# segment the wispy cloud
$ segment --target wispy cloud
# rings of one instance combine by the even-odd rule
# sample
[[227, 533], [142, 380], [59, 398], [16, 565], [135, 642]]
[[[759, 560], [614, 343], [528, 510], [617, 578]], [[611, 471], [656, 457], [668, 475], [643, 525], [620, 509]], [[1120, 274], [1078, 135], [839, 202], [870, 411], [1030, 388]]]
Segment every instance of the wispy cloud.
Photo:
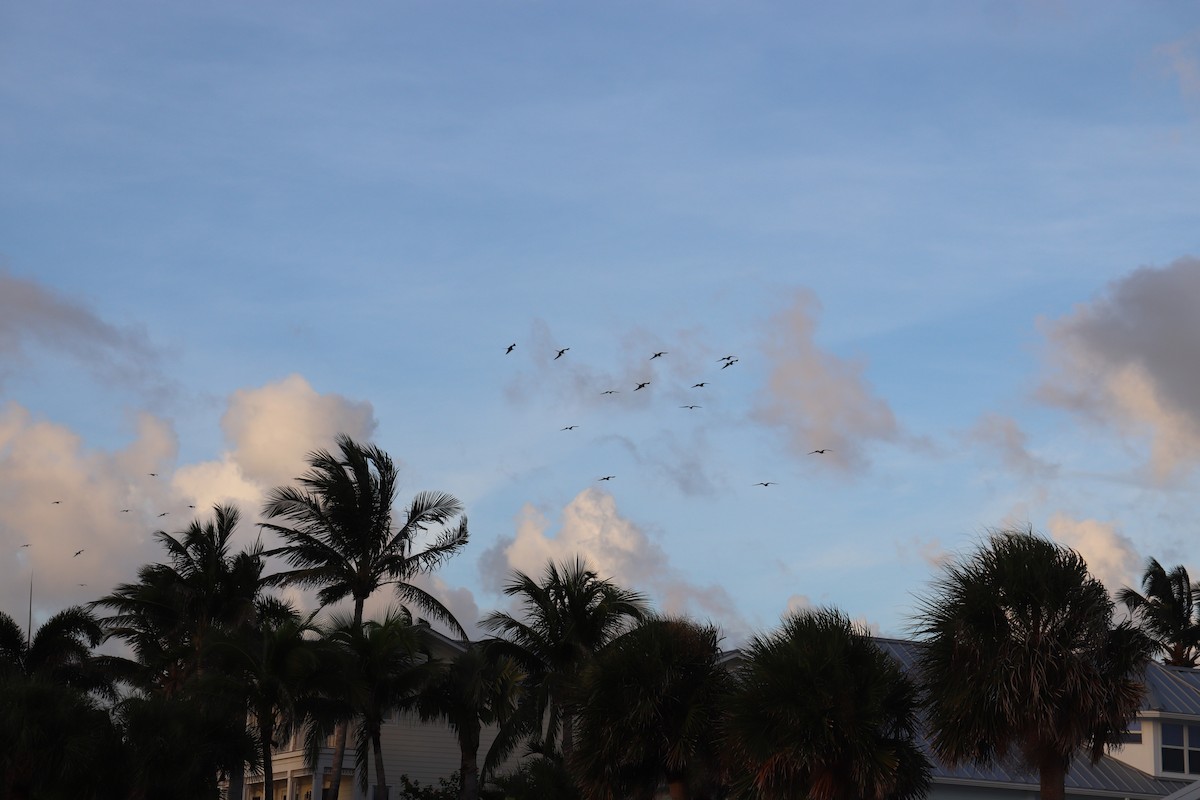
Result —
[[1010, 417], [994, 413], [983, 414], [971, 429], [963, 435], [967, 443], [981, 445], [998, 453], [1003, 465], [1018, 476], [1027, 480], [1042, 480], [1055, 477], [1058, 472], [1058, 465], [1040, 458], [1029, 451], [1027, 435], [1016, 420]]
[[163, 382], [159, 372], [160, 356], [144, 331], [131, 327], [122, 327], [105, 320], [81, 303], [65, 297], [34, 281], [13, 275], [0, 266], [0, 380], [6, 370], [4, 362], [27, 361], [33, 348], [39, 348], [68, 356], [105, 383], [134, 382], [147, 388], [162, 388]]

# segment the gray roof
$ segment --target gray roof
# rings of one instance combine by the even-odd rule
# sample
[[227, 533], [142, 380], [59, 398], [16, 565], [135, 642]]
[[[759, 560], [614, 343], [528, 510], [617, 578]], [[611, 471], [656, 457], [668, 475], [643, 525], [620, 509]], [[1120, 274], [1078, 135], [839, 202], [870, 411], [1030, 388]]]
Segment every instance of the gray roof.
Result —
[[[1150, 798], [1165, 797], [1189, 785], [1192, 781], [1157, 778], [1106, 755], [1093, 765], [1087, 755], [1082, 753], [1072, 764], [1065, 781], [1067, 792]], [[985, 765], [968, 764], [952, 767], [942, 764], [933, 755], [929, 739], [922, 737], [921, 744], [933, 765], [934, 782], [994, 784], [1006, 784], [1018, 788], [1031, 788], [1036, 791], [1039, 785], [1037, 772], [1013, 760]], [[1153, 696], [1152, 702], [1166, 703], [1162, 708], [1184, 713], [1200, 713], [1200, 678], [1194, 670], [1182, 670], [1154, 664], [1147, 671], [1148, 697]], [[876, 642], [908, 671], [914, 668], [919, 644], [909, 641], [876, 637]], [[1184, 708], [1196, 708], [1194, 712]]]

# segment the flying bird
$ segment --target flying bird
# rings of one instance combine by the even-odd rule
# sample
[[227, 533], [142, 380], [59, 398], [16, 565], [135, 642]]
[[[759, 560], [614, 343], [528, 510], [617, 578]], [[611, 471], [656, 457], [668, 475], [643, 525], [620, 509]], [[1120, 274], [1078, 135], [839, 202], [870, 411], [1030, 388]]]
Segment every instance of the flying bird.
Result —
[[680, 407], [680, 408], [687, 409], [696, 409], [702, 407], [698, 405], [685, 405]]
[[557, 359], [562, 357], [566, 352], [570, 350], [568, 346], [567, 348], [558, 349], [557, 354], [553, 360], [557, 360]]
[[507, 354], [511, 353], [515, 348], [517, 343], [513, 343], [508, 346], [505, 352]]
[[648, 385], [649, 385], [650, 381], [646, 381], [648, 382], [643, 382], [638, 384], [635, 389], [634, 391], [640, 390], [641, 389]]
[[824, 454], [831, 451], [828, 449], [815, 449], [808, 454]]
[[72, 557], [76, 557], [86, 551], [83, 549], [81, 549], [76, 551]]
[[26, 543], [21, 545], [20, 546], [18, 549], [31, 547], [30, 546], [30, 543]]
[[737, 363], [738, 359], [734, 358], [728, 361], [723, 365], [721, 369], [724, 369], [731, 366], [735, 363]]
[[159, 517], [163, 517], [168, 515], [170, 513], [168, 512], [163, 512], [157, 515]]
[[85, 587], [89, 584], [83, 583], [79, 583], [78, 586], [81, 587]]
[[728, 356], [722, 357], [722, 358], [718, 360], [718, 363], [722, 361], [729, 361], [736, 360], [735, 356], [730, 355]]
[[695, 384], [690, 388], [702, 388], [706, 386], [708, 382], [701, 382], [699, 383]]
[[121, 509], [119, 513], [130, 513], [131, 510], [127, 508], [125, 509]]
[[151, 472], [147, 474], [152, 477], [157, 477], [159, 473]]
[[753, 485], [758, 486], [768, 487], [772, 485], [777, 485], [776, 482], [766, 481], [768, 482], [759, 482]]
[[602, 481], [609, 481], [615, 478], [617, 476], [613, 475], [609, 475], [607, 476], [601, 477], [597, 480]]
[[571, 426], [566, 426], [561, 429], [563, 431], [568, 431], [576, 429], [579, 425], [569, 425]]
[[618, 390], [607, 390], [603, 392], [602, 391], [602, 395], [608, 395], [618, 393]]
[[190, 504], [187, 507], [190, 509], [195, 509], [195, 506]]
[[59, 504], [63, 501], [59, 500], [54, 500], [56, 501], [51, 501], [51, 504], [55, 505]]
[[659, 351], [661, 352], [656, 352], [651, 356], [650, 360], [653, 360], [668, 354], [667, 351]]

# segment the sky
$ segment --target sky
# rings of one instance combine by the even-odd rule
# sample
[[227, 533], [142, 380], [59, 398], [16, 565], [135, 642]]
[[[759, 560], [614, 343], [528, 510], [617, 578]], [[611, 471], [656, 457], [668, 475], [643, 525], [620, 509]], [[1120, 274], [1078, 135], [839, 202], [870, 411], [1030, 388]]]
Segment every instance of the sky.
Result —
[[1200, 451], [1200, 7], [1172, 2], [622, 2], [210, 2], [203, 5], [65, 0], [0, 9], [0, 609], [24, 622], [32, 580], [35, 623], [63, 607], [92, 600], [164, 556], [154, 531], [178, 532], [222, 502], [242, 509], [238, 546], [251, 544], [265, 493], [303, 474], [306, 455], [343, 433], [381, 446], [400, 464], [400, 507], [420, 490], [450, 491], [466, 506], [472, 542], [426, 583], [473, 633], [479, 616], [509, 606], [501, 591], [509, 575], [581, 554], [602, 575], [646, 594], [659, 610], [715, 621], [733, 646], [799, 608], [832, 604], [877, 632], [901, 637], [946, 560], [972, 552], [992, 529], [1031, 528], [1079, 550], [1110, 590], [1137, 585], [1147, 557], [1200, 574], [1196, 505]]

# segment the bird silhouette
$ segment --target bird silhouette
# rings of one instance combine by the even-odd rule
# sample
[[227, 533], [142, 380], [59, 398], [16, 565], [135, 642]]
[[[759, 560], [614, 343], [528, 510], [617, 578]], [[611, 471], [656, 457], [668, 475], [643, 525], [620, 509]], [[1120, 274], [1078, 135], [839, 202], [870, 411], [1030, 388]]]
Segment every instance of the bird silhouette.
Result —
[[613, 475], [609, 475], [607, 476], [601, 477], [597, 480], [602, 481], [609, 481], [615, 478], [617, 476]]
[[641, 389], [648, 385], [649, 385], [650, 381], [646, 381], [648, 382], [642, 382], [637, 385], [634, 391], [640, 390]]
[[722, 361], [727, 361], [736, 360], [735, 356], [730, 355], [728, 356], [722, 357], [722, 358], [718, 360], [718, 363]]
[[567, 348], [558, 349], [557, 354], [553, 360], [557, 360], [557, 359], [562, 357], [566, 352], [570, 350], [568, 346]]
[[163, 512], [157, 515], [159, 518], [166, 516], [170, 513], [168, 512]]
[[157, 477], [159, 473], [151, 472], [147, 474], [152, 477]]
[[195, 509], [195, 505], [192, 505], [190, 504], [186, 506], [190, 509]]
[[59, 500], [54, 500], [56, 501], [51, 501], [51, 504], [55, 505], [59, 504], [63, 501]]
[[618, 393], [618, 390], [607, 390], [603, 392], [602, 391], [602, 395], [608, 395]]
[[768, 482], [759, 482], [753, 485], [758, 486], [768, 487], [772, 485], [776, 485], [776, 482], [766, 481]]
[[508, 346], [505, 352], [508, 354], [512, 352], [515, 348], [517, 343], [513, 343]]
[[121, 509], [119, 513], [130, 513], [131, 510], [127, 508], [125, 509]]
[[31, 547], [30, 546], [30, 543], [26, 543], [21, 545], [20, 546], [18, 549]]
[[81, 549], [76, 551], [72, 557], [76, 557], [86, 551], [83, 549]]
[[655, 352], [650, 358], [650, 360], [653, 360], [668, 354], [667, 351], [661, 351], [659, 352]]
[[808, 454], [824, 454], [831, 451], [830, 449], [815, 449]]
[[721, 369], [727, 368], [735, 363], [739, 360], [737, 358], [733, 358], [724, 364]]
[[568, 431], [576, 429], [579, 425], [569, 425], [571, 426], [566, 426], [561, 429], [563, 431]]
[[699, 383], [695, 384], [690, 388], [702, 388], [706, 386], [708, 382], [701, 382]]
[[81, 587], [85, 587], [89, 584], [83, 583], [79, 583], [78, 586]]
[[680, 408], [687, 409], [696, 409], [702, 407], [698, 405], [683, 405], [685, 406], [680, 406]]

